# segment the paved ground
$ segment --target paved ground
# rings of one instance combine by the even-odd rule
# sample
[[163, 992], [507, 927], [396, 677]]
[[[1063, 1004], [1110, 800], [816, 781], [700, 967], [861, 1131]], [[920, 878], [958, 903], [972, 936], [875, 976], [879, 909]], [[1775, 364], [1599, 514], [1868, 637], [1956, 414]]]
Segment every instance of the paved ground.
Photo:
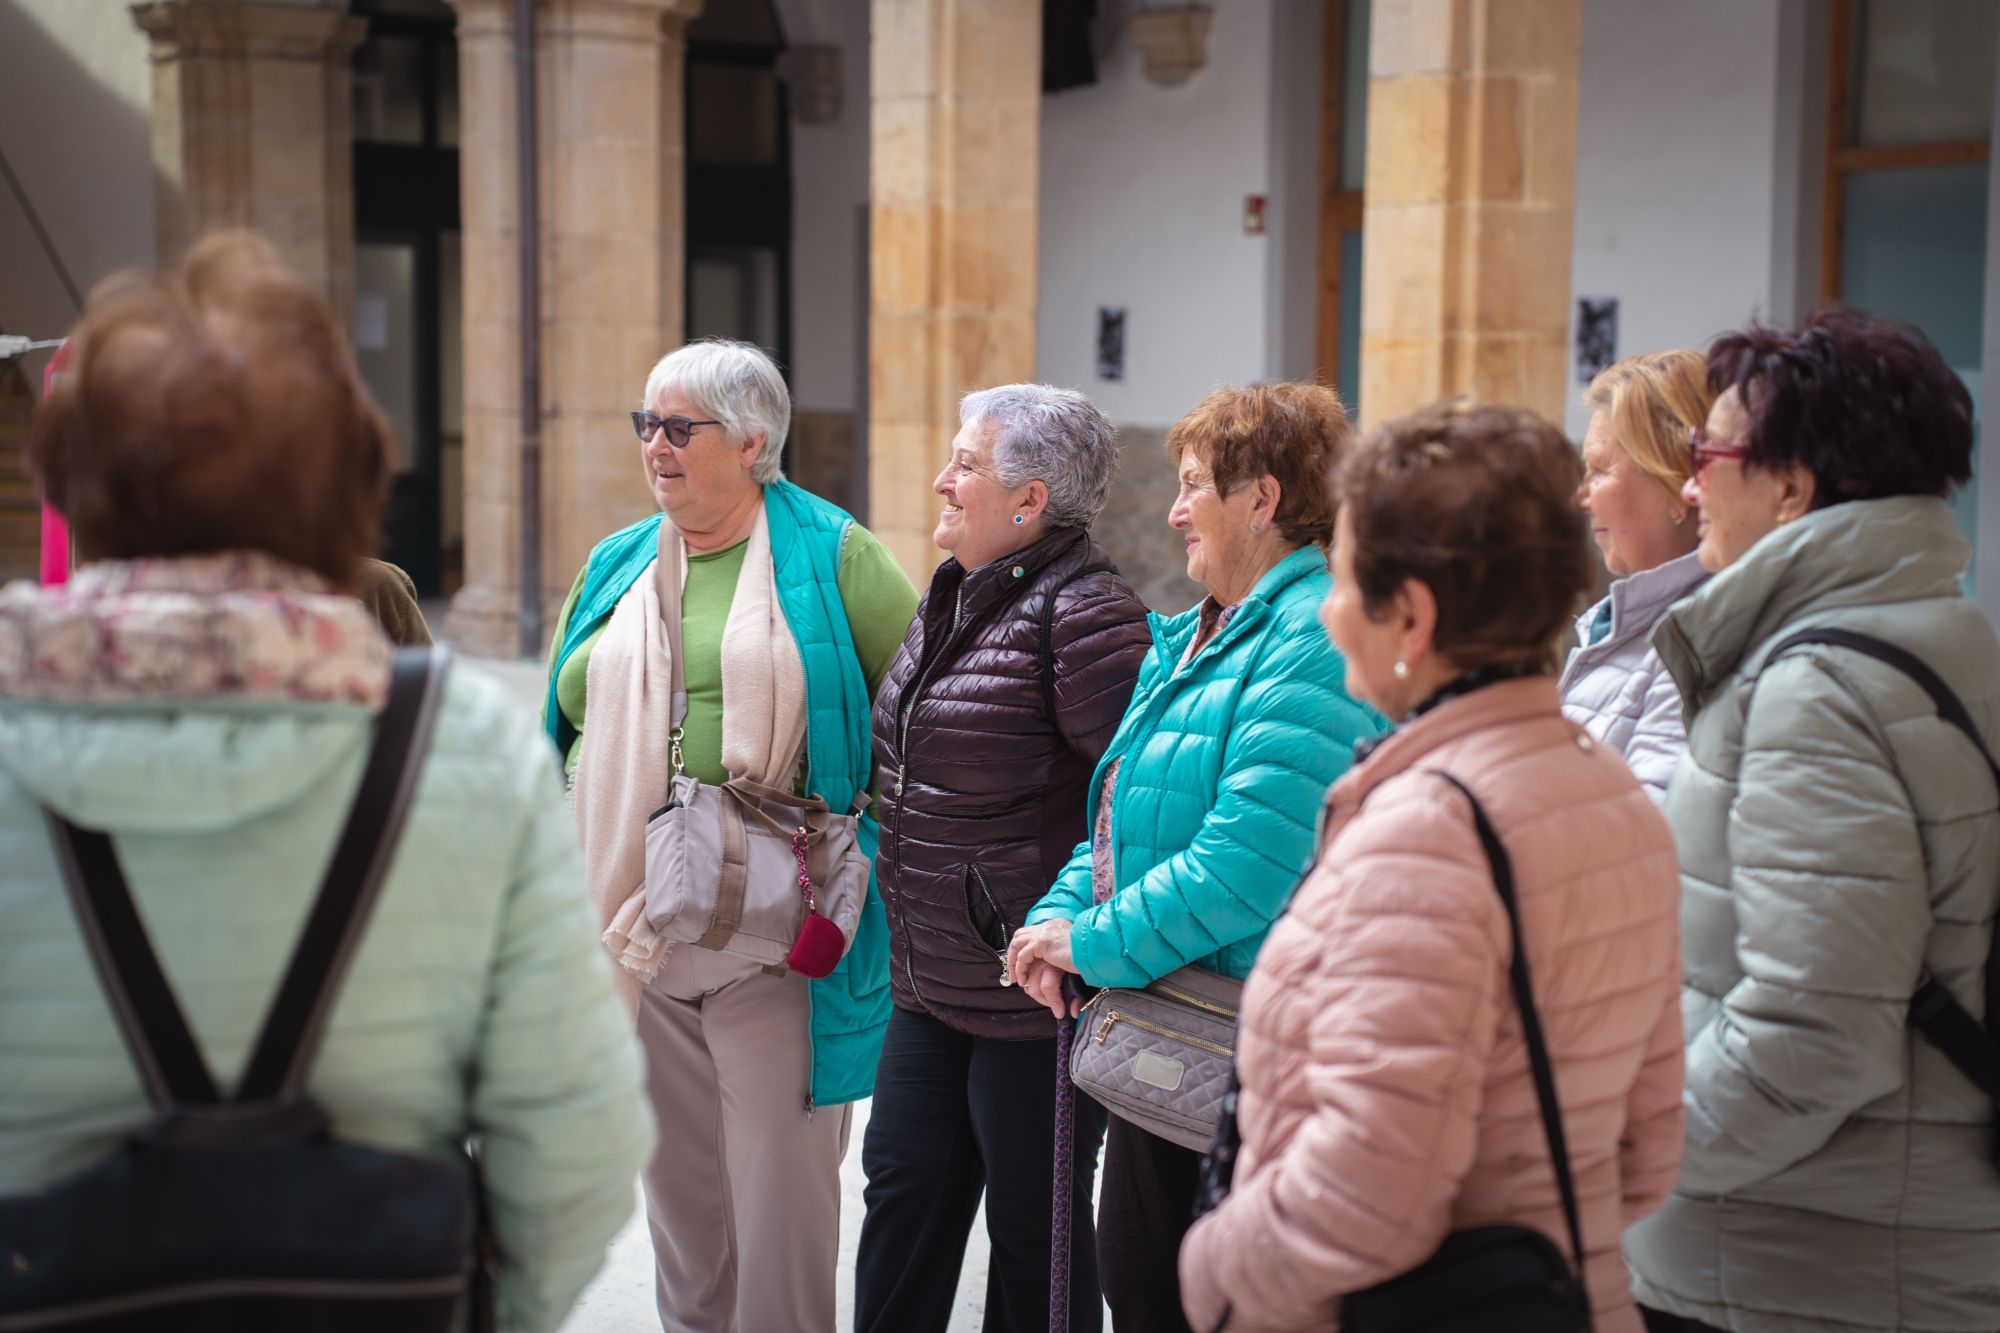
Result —
[[[653, 1302], [651, 1250], [641, 1202], [635, 1204], [634, 1217], [612, 1244], [605, 1265], [563, 1327], [562, 1333], [648, 1333], [659, 1328]], [[839, 1323], [842, 1329], [851, 1328], [855, 1256], [861, 1219], [863, 1178], [860, 1165], [860, 1145], [869, 1107], [865, 1101], [857, 1106], [848, 1153], [842, 1171], [843, 1194], [838, 1279]], [[980, 1328], [987, 1268], [983, 1213], [975, 1223], [961, 1277], [958, 1301], [950, 1327], [951, 1333], [972, 1333]], [[471, 669], [496, 676], [528, 708], [540, 709], [545, 678], [543, 666], [534, 662], [505, 662], [461, 657], [457, 669]], [[741, 1333], [767, 1333], [762, 1330], [745, 1330]]]

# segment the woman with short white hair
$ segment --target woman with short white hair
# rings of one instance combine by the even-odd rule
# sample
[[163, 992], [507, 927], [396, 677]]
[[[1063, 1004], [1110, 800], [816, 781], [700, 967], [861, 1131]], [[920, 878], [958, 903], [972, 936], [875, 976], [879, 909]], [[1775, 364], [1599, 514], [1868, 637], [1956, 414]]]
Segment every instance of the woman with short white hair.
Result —
[[[751, 344], [709, 339], [673, 351], [654, 367], [633, 420], [646, 480], [662, 511], [600, 541], [577, 579], [556, 625], [543, 721], [571, 776], [589, 889], [646, 1054], [648, 1089], [664, 1135], [645, 1176], [661, 1321], [666, 1330], [832, 1330], [840, 1184], [853, 1102], [869, 1096], [890, 1005], [885, 919], [872, 881], [847, 958], [819, 981], [700, 945], [667, 949], [644, 915], [644, 829], [678, 772], [716, 786], [737, 778], [823, 798], [831, 811], [847, 811], [875, 779], [869, 741], [869, 705], [913, 611], [916, 592], [886, 549], [845, 512], [784, 480], [779, 467], [790, 418], [789, 392], [771, 359]], [[666, 558], [677, 583], [686, 715], [677, 733], [671, 714], [671, 654], [655, 567]], [[877, 824], [864, 813], [859, 841], [872, 858]]]

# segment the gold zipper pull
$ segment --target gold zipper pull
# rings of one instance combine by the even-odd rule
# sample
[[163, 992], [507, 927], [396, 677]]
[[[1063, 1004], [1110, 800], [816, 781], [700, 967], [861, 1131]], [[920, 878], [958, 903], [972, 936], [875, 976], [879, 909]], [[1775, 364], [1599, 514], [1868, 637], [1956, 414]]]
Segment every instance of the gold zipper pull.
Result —
[[1114, 1011], [1107, 1014], [1099, 1024], [1093, 1037], [1094, 1044], [1102, 1044], [1107, 1038], [1111, 1030], [1122, 1015]]

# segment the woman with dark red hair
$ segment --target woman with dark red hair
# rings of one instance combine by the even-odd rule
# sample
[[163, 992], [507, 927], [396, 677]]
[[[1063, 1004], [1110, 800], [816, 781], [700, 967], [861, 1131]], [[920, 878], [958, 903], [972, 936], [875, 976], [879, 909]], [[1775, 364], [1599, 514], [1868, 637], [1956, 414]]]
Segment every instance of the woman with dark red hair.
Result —
[[1664, 619], [1653, 640], [1684, 699], [1689, 745], [1665, 802], [1682, 861], [1687, 1139], [1677, 1192], [1626, 1236], [1638, 1297], [1654, 1330], [1991, 1330], [2000, 1326], [2000, 1195], [1992, 1098], [1979, 1087], [1981, 1020], [1992, 1024], [2000, 976], [1991, 957], [2000, 873], [1994, 776], [1982, 751], [2000, 747], [2000, 640], [1960, 588], [1970, 555], [1945, 499], [1971, 476], [1972, 401], [1957, 376], [1918, 331], [1856, 311], [1833, 308], [1791, 335], [1758, 326], [1720, 338], [1709, 357], [1715, 407], [1691, 439], [1693, 474], [1682, 497], [1700, 510], [1700, 561], [1715, 577]]

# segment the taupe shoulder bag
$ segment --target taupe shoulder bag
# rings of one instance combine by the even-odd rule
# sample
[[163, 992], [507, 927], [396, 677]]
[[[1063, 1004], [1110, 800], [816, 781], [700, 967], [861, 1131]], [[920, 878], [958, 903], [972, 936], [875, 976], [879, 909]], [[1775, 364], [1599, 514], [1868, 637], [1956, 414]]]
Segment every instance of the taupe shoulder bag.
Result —
[[[852, 813], [833, 814], [823, 800], [737, 778], [717, 787], [685, 774], [680, 746], [687, 709], [682, 628], [682, 545], [671, 524], [663, 521], [655, 573], [671, 658], [672, 770], [666, 804], [649, 818], [645, 835], [646, 914], [652, 927], [669, 941], [737, 955], [779, 972], [791, 970], [816, 979], [833, 971], [853, 939], [868, 885], [869, 865], [857, 839], [859, 812], [868, 798], [862, 793]], [[801, 756], [796, 749], [782, 772], [796, 774]]]

